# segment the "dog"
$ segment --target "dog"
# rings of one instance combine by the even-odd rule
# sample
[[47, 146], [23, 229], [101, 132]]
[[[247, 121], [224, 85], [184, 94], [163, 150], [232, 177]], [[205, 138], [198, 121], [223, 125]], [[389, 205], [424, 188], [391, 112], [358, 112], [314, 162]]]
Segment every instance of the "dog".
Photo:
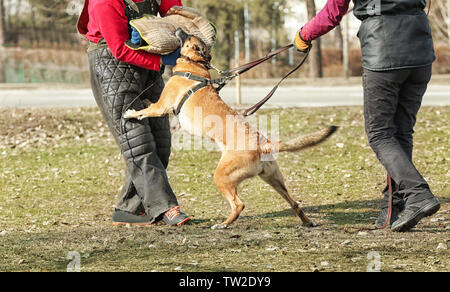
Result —
[[[244, 118], [226, 104], [212, 85], [207, 85], [190, 94], [188, 99], [184, 100], [187, 92], [199, 82], [185, 77], [188, 76], [198, 76], [205, 79], [210, 80], [211, 76], [209, 72], [211, 57], [208, 47], [199, 39], [186, 33], [179, 29], [176, 34], [181, 44], [181, 55], [172, 71], [183, 73], [171, 77], [161, 95], [159, 101], [140, 111], [128, 110], [123, 117], [129, 119], [133, 118], [140, 119], [163, 116], [178, 108], [183, 103], [178, 115], [181, 128], [193, 134], [209, 138], [217, 144], [222, 151], [222, 156], [214, 174], [214, 180], [217, 186], [231, 207], [231, 213], [223, 223], [214, 225], [212, 229], [227, 228], [236, 220], [244, 209], [244, 204], [240, 199], [237, 192], [237, 186], [244, 180], [257, 175], [270, 185], [286, 200], [306, 227], [316, 226], [304, 213], [297, 202], [290, 196], [281, 172], [275, 160], [261, 158], [278, 152], [295, 152], [316, 145], [324, 141], [336, 131], [338, 127], [332, 126], [313, 134], [300, 137], [286, 143], [280, 142], [275, 143], [266, 138], [248, 124]], [[235, 137], [240, 137], [245, 146], [237, 149]], [[211, 121], [207, 122], [208, 116], [213, 116], [216, 127], [213, 127]], [[198, 114], [200, 109], [203, 118], [199, 119]]]

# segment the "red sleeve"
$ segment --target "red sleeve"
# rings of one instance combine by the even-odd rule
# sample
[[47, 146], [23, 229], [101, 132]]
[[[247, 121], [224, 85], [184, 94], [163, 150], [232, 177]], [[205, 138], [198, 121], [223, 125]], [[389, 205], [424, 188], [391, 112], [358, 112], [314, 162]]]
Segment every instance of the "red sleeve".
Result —
[[159, 9], [159, 13], [160, 11], [161, 16], [164, 16], [171, 7], [176, 6], [182, 6], [182, 4], [181, 0], [162, 0]]
[[312, 19], [302, 28], [301, 35], [304, 41], [311, 41], [318, 38], [323, 35], [327, 33], [333, 29], [338, 26], [342, 19], [345, 15], [347, 13], [350, 2], [350, 0], [328, 0], [324, 8]]
[[[97, 1], [94, 7], [93, 12], [101, 33], [113, 55], [120, 61], [151, 70], [158, 71], [160, 70], [160, 55], [151, 54], [143, 51], [135, 51], [125, 46], [124, 42], [130, 39], [128, 28], [128, 21], [125, 15], [125, 7], [123, 1]], [[165, 2], [175, 2], [173, 1], [162, 1]]]

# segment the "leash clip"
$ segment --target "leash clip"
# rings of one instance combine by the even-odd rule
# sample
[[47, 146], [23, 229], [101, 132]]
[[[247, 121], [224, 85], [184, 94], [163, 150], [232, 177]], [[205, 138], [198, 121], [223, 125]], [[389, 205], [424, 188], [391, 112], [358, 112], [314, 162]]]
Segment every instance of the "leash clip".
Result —
[[193, 75], [192, 74], [191, 72], [187, 72], [184, 74], [184, 78], [191, 79], [189, 78]]

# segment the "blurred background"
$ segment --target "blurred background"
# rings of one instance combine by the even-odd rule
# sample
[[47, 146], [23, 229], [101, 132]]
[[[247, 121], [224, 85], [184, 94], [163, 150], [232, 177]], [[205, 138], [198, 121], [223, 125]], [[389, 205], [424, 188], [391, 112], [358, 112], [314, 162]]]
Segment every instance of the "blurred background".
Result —
[[[0, 0], [0, 83], [46, 83], [89, 84], [89, 75], [87, 66], [86, 41], [76, 32], [76, 22], [83, 5], [84, 0]], [[325, 0], [183, 0], [184, 5], [197, 8], [218, 27], [218, 40], [213, 53], [214, 57], [213, 62], [218, 68], [227, 69], [261, 57], [274, 49], [291, 43], [297, 30], [326, 4]], [[362, 74], [359, 42], [356, 36], [360, 22], [350, 13], [340, 26], [314, 43], [314, 51], [308, 60], [309, 65], [297, 72], [294, 78], [350, 77]], [[450, 74], [450, 0], [433, 1], [430, 17], [438, 60], [434, 66], [434, 74]], [[292, 50], [242, 76], [247, 79], [257, 79], [278, 78], [285, 74], [303, 56]]]

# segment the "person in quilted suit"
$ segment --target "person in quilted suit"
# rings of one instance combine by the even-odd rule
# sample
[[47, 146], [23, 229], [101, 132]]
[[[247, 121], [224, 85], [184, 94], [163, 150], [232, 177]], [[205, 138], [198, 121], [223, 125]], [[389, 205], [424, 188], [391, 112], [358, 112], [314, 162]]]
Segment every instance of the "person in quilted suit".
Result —
[[179, 55], [179, 51], [163, 56], [152, 54], [142, 51], [133, 51], [124, 44], [131, 38], [131, 28], [128, 21], [141, 17], [145, 14], [160, 15], [164, 16], [171, 7], [182, 5], [181, 0], [86, 0], [83, 11], [78, 22], [78, 31], [87, 38], [90, 44], [88, 51], [92, 89], [99, 108], [119, 146], [126, 162], [126, 178], [120, 199], [113, 214], [113, 225], [148, 225], [162, 220], [169, 225], [181, 226], [191, 219], [181, 211], [174, 193], [169, 183], [166, 171], [169, 161], [171, 142], [170, 124], [168, 116], [143, 120], [124, 120], [123, 113], [128, 109], [140, 110], [146, 107], [145, 100], [156, 103], [165, 85], [161, 76], [164, 65], [174, 65]]

